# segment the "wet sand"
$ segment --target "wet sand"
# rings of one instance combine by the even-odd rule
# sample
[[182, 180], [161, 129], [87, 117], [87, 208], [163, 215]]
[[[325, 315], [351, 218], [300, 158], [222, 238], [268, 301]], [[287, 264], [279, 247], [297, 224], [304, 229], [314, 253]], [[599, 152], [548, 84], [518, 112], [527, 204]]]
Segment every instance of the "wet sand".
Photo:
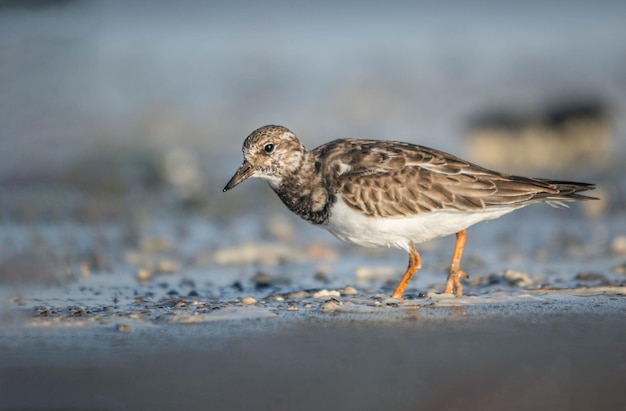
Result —
[[0, 360], [0, 409], [218, 409], [317, 410], [321, 409], [466, 410], [502, 410], [548, 409], [553, 410], [624, 409], [626, 403], [622, 386], [626, 376], [626, 296], [596, 295], [561, 303], [523, 302], [505, 305], [482, 305], [439, 307], [391, 307], [379, 313], [282, 313], [279, 318], [245, 319], [198, 324], [171, 324], [164, 326], [133, 324], [127, 329], [112, 326], [5, 328], [0, 339], [3, 354]]
[[[137, 409], [295, 410], [344, 409], [437, 410], [551, 410], [626, 409], [622, 386], [626, 378], [626, 292], [623, 236], [626, 219], [618, 211], [600, 220], [584, 219], [579, 211], [534, 207], [493, 223], [474, 226], [463, 261], [471, 277], [465, 284], [463, 298], [440, 295], [453, 238], [422, 245], [424, 265], [409, 285], [403, 302], [388, 297], [403, 269], [407, 257], [401, 252], [342, 246], [325, 233], [307, 225], [275, 220], [272, 214], [244, 214], [220, 226], [214, 220], [169, 212], [140, 224], [110, 223], [4, 224], [0, 290], [0, 410], [86, 409], [91, 410]], [[289, 236], [281, 239], [280, 225]]]
[[[626, 409], [622, 385], [626, 378], [626, 293], [622, 248], [623, 216], [618, 212], [601, 221], [575, 218], [577, 212], [536, 208], [518, 214], [533, 221], [532, 226], [514, 218], [474, 227], [464, 262], [471, 276], [462, 298], [440, 295], [450, 250], [447, 239], [422, 246], [425, 264], [408, 287], [404, 302], [387, 297], [402, 270], [406, 256], [391, 250], [369, 253], [356, 247], [338, 248], [333, 239], [303, 224], [285, 227], [295, 240], [286, 241], [263, 230], [266, 221], [276, 228], [278, 221], [256, 215], [232, 221], [230, 246], [212, 221], [193, 218], [156, 219], [142, 226], [80, 224], [37, 226], [4, 224], [5, 252], [0, 300], [0, 410], [72, 409], [107, 410], [119, 409], [316, 410], [322, 409], [461, 410], [551, 410]], [[10, 248], [25, 250], [9, 255]]]

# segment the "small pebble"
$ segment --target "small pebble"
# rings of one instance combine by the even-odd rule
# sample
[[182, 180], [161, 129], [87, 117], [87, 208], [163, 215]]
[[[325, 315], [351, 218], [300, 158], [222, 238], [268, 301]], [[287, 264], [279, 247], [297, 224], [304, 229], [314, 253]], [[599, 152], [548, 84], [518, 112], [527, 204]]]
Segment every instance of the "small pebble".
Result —
[[511, 285], [519, 287], [524, 287], [532, 285], [533, 283], [532, 279], [528, 275], [527, 273], [513, 270], [508, 270], [503, 274], [503, 278]]
[[258, 301], [254, 298], [249, 296], [245, 297], [241, 301], [243, 305], [250, 305], [258, 303], [256, 302]]
[[35, 316], [37, 318], [44, 318], [49, 316], [50, 314], [49, 310], [48, 310], [44, 307], [39, 307], [34, 311], [36, 311]]
[[116, 326], [116, 330], [119, 332], [123, 332], [125, 333], [130, 331], [130, 326], [125, 324], [117, 324]]
[[313, 294], [313, 298], [326, 298], [331, 297], [329, 298], [336, 297], [340, 297], [341, 295], [340, 291], [334, 290], [330, 290], [323, 289]]
[[287, 310], [288, 311], [297, 311], [299, 310], [298, 307], [292, 305], [288, 307]]
[[320, 312], [328, 313], [329, 312], [333, 312], [337, 310], [343, 303], [337, 300], [333, 299], [330, 300], [325, 302], [319, 308]]
[[152, 276], [152, 271], [146, 268], [141, 268], [137, 270], [136, 276], [137, 280], [141, 283], [147, 282]]
[[346, 285], [346, 287], [340, 292], [345, 295], [356, 295], [360, 293], [354, 288], [354, 287], [350, 285]]
[[310, 292], [305, 290], [299, 290], [301, 291], [297, 291], [287, 294], [287, 298], [294, 299], [302, 299], [307, 298], [310, 296]]
[[393, 306], [397, 307], [401, 302], [399, 299], [390, 297], [386, 297], [381, 303], [387, 306]]

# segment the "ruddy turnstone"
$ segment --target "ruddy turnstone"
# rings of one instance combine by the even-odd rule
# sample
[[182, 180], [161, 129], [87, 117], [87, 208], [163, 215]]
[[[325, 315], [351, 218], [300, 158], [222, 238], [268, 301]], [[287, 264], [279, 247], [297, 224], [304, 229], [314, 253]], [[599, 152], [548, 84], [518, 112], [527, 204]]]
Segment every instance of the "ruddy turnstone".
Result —
[[444, 292], [462, 296], [461, 277], [469, 277], [459, 268], [466, 237], [466, 229], [476, 223], [494, 219], [522, 207], [537, 203], [547, 203], [557, 207], [568, 201], [594, 199], [577, 193], [596, 188], [592, 184], [515, 176], [489, 170], [444, 152], [427, 147], [395, 141], [339, 139], [308, 151], [292, 131], [282, 126], [268, 125], [253, 131], [243, 142], [244, 161], [222, 191], [228, 191], [250, 177], [265, 179], [287, 207], [302, 218], [325, 229], [342, 241], [368, 247], [393, 247], [406, 250], [409, 254], [409, 264], [400, 282], [392, 293], [392, 297], [401, 299], [409, 281], [421, 264], [421, 258], [414, 245], [439, 237], [456, 234], [456, 242]]

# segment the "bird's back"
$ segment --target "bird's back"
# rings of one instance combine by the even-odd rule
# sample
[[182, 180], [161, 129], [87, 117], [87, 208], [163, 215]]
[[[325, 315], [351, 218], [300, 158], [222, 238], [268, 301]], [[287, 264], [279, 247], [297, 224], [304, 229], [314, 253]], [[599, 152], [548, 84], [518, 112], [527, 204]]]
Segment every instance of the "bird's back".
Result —
[[399, 217], [440, 210], [454, 210], [462, 212], [470, 212], [492, 207], [509, 207], [516, 208], [538, 202], [557, 203], [594, 198], [578, 194], [596, 187], [592, 184], [523, 177], [495, 172], [441, 151], [426, 147], [402, 142], [352, 139], [340, 139], [325, 144], [313, 150], [317, 170], [324, 173], [323, 178], [329, 186], [334, 188], [348, 206], [371, 217]]

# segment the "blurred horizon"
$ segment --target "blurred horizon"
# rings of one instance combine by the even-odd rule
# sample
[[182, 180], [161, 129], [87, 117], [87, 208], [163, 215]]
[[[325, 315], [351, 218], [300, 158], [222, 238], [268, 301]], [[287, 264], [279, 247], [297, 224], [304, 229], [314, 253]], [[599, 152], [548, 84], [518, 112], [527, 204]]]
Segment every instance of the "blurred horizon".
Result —
[[432, 146], [464, 156], [464, 131], [471, 118], [494, 109], [537, 114], [553, 103], [592, 99], [609, 107], [617, 149], [624, 149], [624, 113], [626, 105], [626, 5], [622, 2], [532, 2], [507, 4], [492, 1], [466, 2], [355, 2], [298, 4], [287, 2], [185, 2], [42, 0], [38, 1], [0, 1], [0, 74], [3, 80], [0, 96], [0, 182], [59, 172], [99, 153], [138, 148], [166, 153], [180, 150], [210, 178], [222, 182], [241, 162], [240, 143], [254, 128], [275, 122], [293, 129], [309, 148], [338, 137], [397, 139]]

